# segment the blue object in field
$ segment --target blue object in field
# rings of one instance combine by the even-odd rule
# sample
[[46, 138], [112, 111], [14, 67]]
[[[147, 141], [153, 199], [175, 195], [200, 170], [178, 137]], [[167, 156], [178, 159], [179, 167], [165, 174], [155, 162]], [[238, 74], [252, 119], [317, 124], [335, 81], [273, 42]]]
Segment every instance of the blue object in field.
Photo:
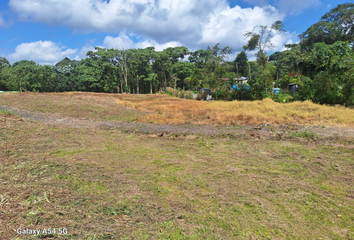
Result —
[[275, 95], [279, 95], [280, 93], [280, 88], [274, 88], [273, 90]]
[[[239, 90], [240, 85], [236, 86], [235, 85], [231, 85], [232, 88], [237, 91]], [[249, 89], [249, 86], [245, 85], [245, 90], [248, 91], [249, 91], [250, 87]]]

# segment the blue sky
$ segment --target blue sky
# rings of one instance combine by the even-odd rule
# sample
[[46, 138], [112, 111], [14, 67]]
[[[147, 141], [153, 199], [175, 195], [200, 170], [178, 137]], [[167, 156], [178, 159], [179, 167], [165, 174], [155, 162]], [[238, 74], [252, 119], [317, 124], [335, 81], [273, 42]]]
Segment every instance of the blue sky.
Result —
[[87, 51], [96, 46], [111, 48], [144, 48], [148, 46], [154, 46], [159, 52], [165, 48], [183, 45], [187, 46], [190, 50], [205, 49], [208, 45], [212, 46], [219, 42], [223, 46], [231, 46], [235, 51], [229, 58], [234, 58], [235, 54], [241, 51], [245, 41], [243, 35], [246, 31], [250, 31], [256, 25], [269, 25], [277, 20], [283, 21], [287, 32], [271, 39], [275, 47], [268, 52], [283, 50], [284, 44], [298, 42], [297, 36], [319, 20], [322, 16], [332, 8], [348, 1], [312, 0], [228, 0], [114, 0], [107, 1], [101, 0], [7, 0], [0, 3], [0, 56], [5, 57], [12, 63], [23, 59], [32, 60], [40, 64], [54, 64], [65, 57], [73, 59], [81, 59], [85, 57]]

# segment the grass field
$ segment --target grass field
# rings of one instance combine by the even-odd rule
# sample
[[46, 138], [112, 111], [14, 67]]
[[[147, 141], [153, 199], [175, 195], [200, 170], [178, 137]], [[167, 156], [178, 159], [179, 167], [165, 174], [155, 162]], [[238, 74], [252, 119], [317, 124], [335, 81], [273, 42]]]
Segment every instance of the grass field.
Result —
[[0, 103], [4, 105], [9, 105], [15, 107], [20, 107], [32, 111], [61, 114], [67, 116], [89, 119], [135, 121], [144, 122], [178, 124], [208, 124], [231, 125], [253, 125], [262, 123], [279, 124], [329, 125], [335, 125], [347, 127], [354, 127], [354, 110], [342, 107], [326, 106], [315, 104], [309, 101], [284, 104], [276, 103], [269, 99], [261, 101], [235, 101], [231, 102], [215, 101], [208, 102], [182, 99], [171, 97], [165, 94], [159, 95], [106, 94], [100, 93], [78, 93], [38, 93], [4, 94], [0, 94]]
[[[290, 141], [248, 140], [200, 136], [193, 140], [183, 139], [152, 138], [147, 134], [129, 134], [118, 129], [100, 128], [93, 129], [68, 127], [37, 121], [24, 120], [7, 111], [0, 111], [0, 239], [229, 239], [354, 239], [354, 156], [353, 139], [345, 144]], [[235, 106], [258, 106], [261, 113], [261, 103], [266, 108], [272, 108], [270, 101], [249, 103], [245, 102], [227, 103], [220, 102], [210, 103], [174, 99], [167, 96], [150, 96], [83, 94], [37, 94], [27, 93], [0, 95], [0, 104], [43, 113], [55, 113], [62, 116], [107, 120], [172, 122], [185, 113], [180, 106], [196, 109], [210, 109], [199, 117], [194, 115], [191, 121], [205, 121], [210, 124], [223, 120], [200, 118], [218, 111], [222, 112]], [[351, 127], [353, 118], [347, 120], [339, 116], [325, 120], [325, 112], [336, 112], [350, 117], [354, 110], [314, 105], [310, 103], [277, 105], [272, 109], [297, 107], [300, 114], [311, 114], [310, 108], [316, 108], [321, 114], [321, 122]], [[50, 228], [68, 228], [68, 235], [24, 236], [16, 233], [17, 228], [41, 229]], [[308, 116], [306, 124], [317, 121]], [[291, 121], [281, 117], [279, 122]], [[153, 118], [164, 114], [167, 118]]]

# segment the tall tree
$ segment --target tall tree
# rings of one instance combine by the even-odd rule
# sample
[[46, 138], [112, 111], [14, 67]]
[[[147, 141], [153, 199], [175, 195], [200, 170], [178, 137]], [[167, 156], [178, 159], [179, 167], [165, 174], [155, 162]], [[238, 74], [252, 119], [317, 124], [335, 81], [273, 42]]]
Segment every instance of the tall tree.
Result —
[[157, 73], [158, 75], [159, 82], [160, 88], [166, 89], [168, 81], [172, 79], [171, 72], [172, 66], [172, 62], [170, 58], [166, 53], [162, 52], [156, 52], [155, 56], [155, 60], [153, 61], [152, 66], [153, 72]]
[[184, 80], [192, 75], [194, 70], [194, 66], [192, 63], [188, 62], [176, 62], [172, 67], [173, 78], [175, 82], [174, 83], [174, 87], [176, 88], [178, 79], [179, 80], [182, 80], [179, 85], [179, 87], [183, 88], [184, 86], [183, 87]]
[[21, 60], [17, 62], [16, 62], [11, 66], [14, 67], [22, 65], [31, 65], [35, 66], [37, 64], [33, 61], [25, 60]]
[[255, 26], [252, 32], [246, 32], [244, 36], [248, 40], [246, 45], [243, 46], [244, 50], [252, 51], [257, 50], [256, 56], [257, 58], [257, 63], [263, 67], [263, 77], [265, 84], [266, 90], [267, 92], [267, 82], [271, 79], [268, 75], [269, 71], [266, 70], [266, 66], [268, 59], [267, 50], [272, 49], [274, 46], [271, 41], [275, 34], [279, 34], [285, 32], [283, 23], [280, 21], [276, 21], [270, 27], [261, 25]]
[[211, 88], [215, 87], [219, 84], [220, 80], [219, 79], [225, 74], [225, 70], [222, 66], [222, 65], [225, 61], [228, 55], [232, 53], [232, 48], [228, 46], [221, 48], [219, 43], [217, 43], [214, 47], [210, 48], [208, 45], [207, 51], [211, 53], [210, 56], [207, 61], [204, 68], [206, 75], [206, 85]]
[[2, 57], [0, 57], [0, 89], [1, 91], [5, 91], [9, 89], [7, 88], [6, 83], [5, 74], [1, 75], [1, 73], [2, 69], [11, 67], [11, 65], [7, 59]]
[[172, 61], [172, 63], [175, 63], [179, 61], [180, 59], [183, 60], [186, 55], [190, 53], [189, 52], [188, 48], [187, 48], [183, 46], [178, 46], [180, 47], [170, 47], [163, 50], [163, 52], [167, 54], [170, 58]]
[[5, 67], [9, 67], [12, 65], [10, 63], [6, 58], [0, 57], [0, 70]]
[[7, 85], [10, 90], [17, 91], [21, 91], [19, 92], [31, 90], [31, 85], [36, 81], [35, 74], [36, 64], [34, 61], [22, 60], [18, 62], [15, 62], [11, 68], [6, 68], [5, 67], [6, 71], [2, 71], [3, 78], [6, 79]]
[[[354, 44], [354, 3], [346, 3], [344, 4], [340, 4], [327, 13], [321, 17], [320, 21], [310, 26], [306, 31], [299, 35], [301, 41], [301, 45], [304, 50], [309, 51], [311, 50], [314, 43], [323, 42], [326, 44], [332, 44], [338, 41], [348, 41]], [[354, 45], [352, 45], [352, 46], [354, 50]]]
[[90, 88], [97, 89], [97, 91], [114, 92], [117, 88], [117, 83], [116, 68], [114, 59], [116, 55], [115, 50], [96, 47], [94, 51], [88, 51], [87, 54], [88, 58], [87, 63], [91, 67], [93, 71], [91, 72], [96, 80], [90, 84]]
[[134, 79], [135, 83], [136, 91], [139, 95], [139, 81], [147, 76], [149, 72], [150, 66], [150, 60], [151, 62], [153, 57], [151, 53], [151, 49], [130, 49], [129, 52], [129, 57], [130, 55], [129, 62], [129, 68], [131, 75], [132, 79]]
[[246, 55], [245, 51], [241, 51], [236, 57], [234, 62], [235, 66], [236, 73], [240, 74], [239, 75], [238, 77], [243, 76], [247, 76], [249, 71], [248, 70], [248, 62], [247, 53]]
[[350, 106], [354, 105], [354, 54], [346, 42], [338, 41], [331, 45], [327, 45], [324, 43], [315, 43], [311, 52], [307, 60], [314, 65], [318, 71], [314, 85], [317, 90], [314, 100], [316, 102], [329, 104], [344, 103]]
[[[128, 92], [129, 91], [130, 91], [128, 84], [128, 61], [129, 55], [128, 51], [123, 49], [121, 50], [117, 49], [117, 59], [115, 60], [120, 68], [121, 78], [124, 79], [125, 84], [124, 91]], [[121, 82], [121, 90], [123, 93], [123, 88], [122, 81]]]
[[208, 60], [211, 56], [212, 55], [212, 51], [209, 47], [207, 50], [203, 50], [203, 49], [195, 51], [195, 52], [190, 53], [190, 55], [188, 58], [190, 62], [194, 63], [197, 68], [204, 68]]
[[147, 78], [146, 76], [144, 79], [144, 80], [148, 82], [150, 87], [150, 94], [154, 93], [153, 92], [153, 85], [156, 81], [158, 75], [156, 74], [158, 73], [149, 73]]

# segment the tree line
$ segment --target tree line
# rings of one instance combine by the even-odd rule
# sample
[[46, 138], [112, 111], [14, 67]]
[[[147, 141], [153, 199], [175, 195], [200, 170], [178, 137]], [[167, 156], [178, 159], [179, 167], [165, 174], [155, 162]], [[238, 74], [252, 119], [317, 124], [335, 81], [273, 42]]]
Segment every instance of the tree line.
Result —
[[[78, 61], [65, 58], [54, 66], [37, 64], [33, 61], [24, 60], [16, 62], [12, 65], [4, 58], [0, 58], [0, 90], [7, 91], [24, 91], [47, 92], [80, 91], [116, 93], [128, 92], [133, 93], [155, 93], [170, 87], [177, 89], [194, 91], [200, 88], [209, 88], [213, 90], [213, 94], [216, 99], [229, 100], [237, 99], [246, 100], [256, 100], [271, 96], [275, 101], [302, 100], [309, 100], [323, 104], [343, 104], [349, 106], [354, 106], [354, 4], [348, 3], [338, 5], [323, 16], [320, 21], [312, 25], [303, 33], [299, 35], [300, 43], [286, 45], [287, 50], [269, 55], [273, 47], [271, 40], [274, 35], [285, 31], [283, 23], [279, 21], [270, 26], [257, 26], [251, 31], [244, 34], [247, 43], [233, 61], [225, 61], [232, 52], [232, 47], [221, 47], [220, 44], [193, 52], [183, 46], [168, 48], [162, 51], [155, 51], [155, 47], [148, 47], [144, 49], [109, 49], [96, 47], [94, 51], [88, 51], [86, 58]], [[277, 96], [272, 95], [273, 81], [275, 86], [284, 89], [291, 83], [297, 83], [300, 91], [294, 96], [289, 93], [282, 93]], [[238, 87], [238, 91], [231, 91], [230, 85], [236, 85], [234, 79], [243, 76], [248, 78], [248, 83]], [[255, 53], [256, 61], [248, 61], [248, 56]]]

